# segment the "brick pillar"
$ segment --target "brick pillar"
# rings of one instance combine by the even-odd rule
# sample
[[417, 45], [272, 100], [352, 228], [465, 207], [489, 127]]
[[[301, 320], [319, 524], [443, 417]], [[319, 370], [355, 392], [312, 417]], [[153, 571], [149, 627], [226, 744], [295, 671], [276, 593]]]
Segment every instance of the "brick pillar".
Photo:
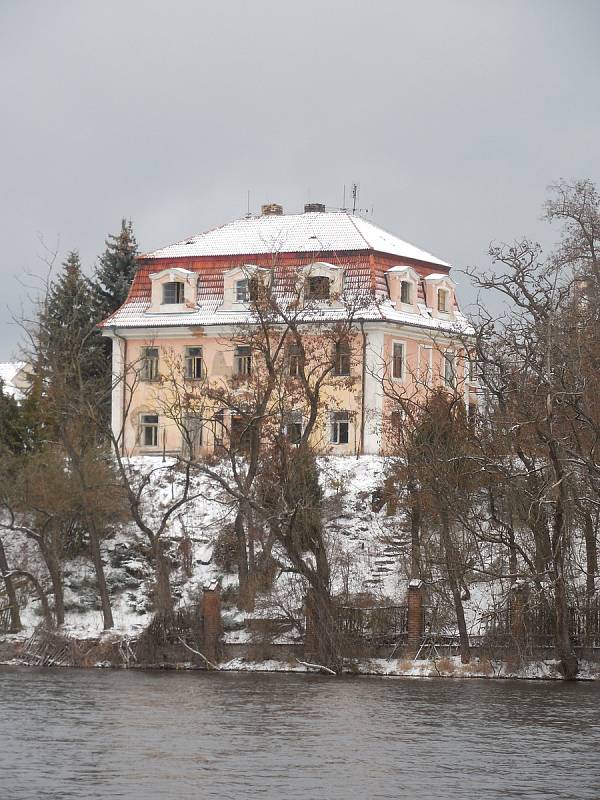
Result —
[[407, 639], [407, 655], [416, 655], [421, 644], [424, 632], [423, 593], [423, 583], [418, 579], [412, 579], [409, 583], [407, 597], [408, 614], [407, 627], [408, 636]]
[[220, 590], [218, 585], [213, 584], [203, 588], [202, 609], [203, 635], [203, 646], [204, 654], [208, 660], [215, 664], [220, 660], [221, 654], [221, 639], [223, 631], [221, 612]]

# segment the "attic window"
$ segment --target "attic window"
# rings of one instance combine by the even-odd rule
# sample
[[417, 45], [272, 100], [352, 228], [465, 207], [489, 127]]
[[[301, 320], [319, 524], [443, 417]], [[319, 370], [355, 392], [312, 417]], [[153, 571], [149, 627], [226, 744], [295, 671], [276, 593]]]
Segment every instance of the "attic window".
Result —
[[246, 278], [237, 281], [235, 285], [235, 298], [237, 303], [248, 303], [249, 301], [256, 302], [258, 295], [258, 286], [256, 277]]
[[330, 279], [325, 276], [314, 276], [308, 278], [306, 284], [306, 295], [309, 300], [325, 300], [329, 299], [330, 293]]
[[437, 294], [437, 307], [438, 311], [444, 313], [448, 311], [448, 294], [447, 290], [443, 289], [438, 289]]
[[401, 303], [408, 304], [412, 304], [412, 284], [408, 281], [402, 279], [401, 284], [400, 299]]
[[184, 300], [184, 283], [180, 281], [174, 281], [163, 284], [163, 305], [183, 304]]

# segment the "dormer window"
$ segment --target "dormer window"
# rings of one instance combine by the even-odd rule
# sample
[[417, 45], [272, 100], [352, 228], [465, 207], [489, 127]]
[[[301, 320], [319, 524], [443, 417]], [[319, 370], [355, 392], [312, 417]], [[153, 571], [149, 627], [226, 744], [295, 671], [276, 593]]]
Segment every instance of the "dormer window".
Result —
[[412, 267], [405, 265], [397, 265], [387, 270], [386, 275], [389, 294], [389, 298], [397, 310], [410, 313], [419, 313], [416, 302], [417, 294], [417, 289], [420, 278], [418, 274]]
[[260, 296], [264, 296], [270, 284], [272, 277], [272, 270], [251, 264], [247, 264], [239, 267], [234, 267], [224, 273], [223, 302], [219, 309], [221, 311], [251, 311], [250, 304], [256, 302]]
[[255, 302], [258, 298], [258, 288], [256, 276], [251, 278], [246, 278], [236, 281], [235, 288], [235, 297], [237, 303], [242, 303]]
[[437, 307], [438, 311], [443, 313], [447, 313], [448, 309], [448, 290], [439, 288], [437, 292]]
[[330, 279], [325, 276], [312, 276], [307, 279], [305, 292], [307, 300], [328, 300], [330, 296]]
[[432, 317], [438, 317], [445, 320], [451, 319], [454, 315], [455, 295], [455, 284], [448, 274], [438, 273], [434, 273], [425, 277], [424, 282], [426, 304]]
[[249, 282], [247, 278], [235, 282], [235, 298], [237, 303], [247, 303], [249, 299]]
[[151, 301], [147, 313], [167, 313], [172, 314], [196, 310], [198, 273], [179, 267], [172, 267], [149, 275], [151, 286]]
[[180, 304], [184, 303], [184, 283], [180, 281], [173, 281], [163, 284], [163, 304], [167, 305]]

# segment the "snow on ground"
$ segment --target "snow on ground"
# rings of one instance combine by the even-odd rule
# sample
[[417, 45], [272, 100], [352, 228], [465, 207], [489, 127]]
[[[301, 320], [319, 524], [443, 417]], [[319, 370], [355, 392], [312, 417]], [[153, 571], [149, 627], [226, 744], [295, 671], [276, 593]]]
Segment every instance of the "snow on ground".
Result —
[[[325, 499], [326, 530], [335, 580], [334, 591], [345, 589], [352, 593], [369, 592], [387, 601], [402, 603], [405, 599], [409, 533], [407, 523], [402, 514], [388, 516], [385, 506], [378, 513], [371, 509], [372, 494], [384, 483], [386, 460], [377, 456], [320, 458], [321, 481]], [[194, 498], [171, 518], [165, 534], [169, 553], [175, 565], [171, 577], [177, 606], [188, 606], [197, 602], [203, 586], [219, 580], [224, 591], [223, 617], [227, 642], [240, 643], [249, 640], [244, 614], [226, 600], [227, 590], [237, 584], [236, 575], [218, 568], [213, 556], [215, 541], [224, 528], [233, 523], [233, 509], [228, 497], [205, 476], [194, 477]], [[117, 635], [135, 637], [149, 622], [152, 616], [151, 590], [154, 579], [153, 569], [147, 557], [147, 541], [133, 523], [115, 532], [102, 543], [103, 554]], [[81, 556], [65, 562], [66, 633], [79, 638], [92, 638], [102, 634], [102, 618], [97, 596], [93, 566], [88, 558]], [[131, 461], [132, 469], [139, 473], [154, 470], [145, 501], [145, 515], [154, 526], [182, 488], [183, 474], [170, 468], [174, 462], [156, 457], [137, 457]], [[302, 589], [289, 573], [283, 573], [277, 580], [270, 598], [259, 598], [251, 618], [281, 616], [282, 606], [292, 615], [298, 613], [302, 602]], [[464, 604], [471, 633], [479, 633], [490, 597], [491, 584], [471, 587], [471, 599]], [[22, 612], [23, 638], [29, 636], [41, 619], [38, 606], [30, 602]], [[187, 536], [191, 544], [191, 575], [183, 573], [181, 547]], [[36, 570], [41, 569], [38, 558]]]

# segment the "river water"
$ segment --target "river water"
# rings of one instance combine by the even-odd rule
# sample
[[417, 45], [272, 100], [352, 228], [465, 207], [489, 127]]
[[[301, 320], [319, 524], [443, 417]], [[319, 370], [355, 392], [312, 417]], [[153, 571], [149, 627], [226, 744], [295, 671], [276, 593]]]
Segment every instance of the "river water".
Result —
[[600, 800], [600, 684], [427, 679], [334, 678], [287, 674], [194, 673], [0, 668], [0, 800], [84, 799], [179, 800], [214, 798], [262, 798], [266, 800], [369, 800], [382, 799], [455, 800], [547, 798]]

